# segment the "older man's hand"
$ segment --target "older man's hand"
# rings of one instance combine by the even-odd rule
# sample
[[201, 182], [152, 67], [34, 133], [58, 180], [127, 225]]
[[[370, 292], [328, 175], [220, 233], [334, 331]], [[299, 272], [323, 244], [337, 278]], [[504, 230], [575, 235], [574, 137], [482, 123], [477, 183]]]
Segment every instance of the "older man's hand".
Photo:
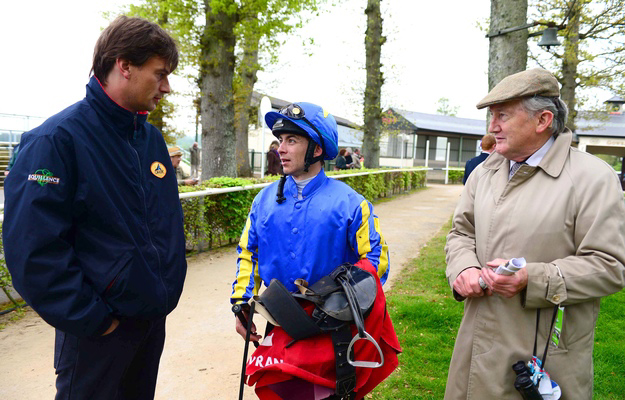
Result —
[[[528, 280], [528, 274], [526, 268], [522, 268], [512, 275], [498, 275], [490, 268], [483, 268], [481, 271], [481, 275], [483, 280], [493, 293], [496, 293], [506, 298], [511, 298], [523, 290], [527, 286]], [[500, 258], [487, 262], [487, 266], [492, 267], [496, 267], [507, 262], [508, 261]]]
[[461, 272], [453, 283], [453, 288], [457, 293], [463, 297], [479, 297], [493, 294], [488, 289], [484, 292], [479, 283], [479, 279], [481, 275], [480, 269], [476, 267], [470, 267]]

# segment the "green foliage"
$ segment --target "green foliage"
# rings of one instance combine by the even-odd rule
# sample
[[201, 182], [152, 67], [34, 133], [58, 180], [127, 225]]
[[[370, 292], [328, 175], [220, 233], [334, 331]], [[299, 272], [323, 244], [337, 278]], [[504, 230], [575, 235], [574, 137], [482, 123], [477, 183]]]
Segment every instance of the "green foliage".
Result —
[[464, 176], [464, 169], [450, 169], [448, 172], [448, 178], [450, 183], [461, 183]]
[[8, 270], [4, 256], [4, 252], [2, 236], [2, 224], [0, 224], [0, 290], [2, 290], [13, 305], [17, 307], [23, 306], [11, 296], [10, 290], [12, 287], [12, 279], [9, 271]]
[[0, 288], [7, 288], [11, 287], [11, 277], [8, 270], [6, 266], [6, 262], [4, 258], [3, 244], [2, 237], [2, 227], [0, 223]]
[[452, 106], [450, 103], [449, 99], [444, 97], [440, 97], [438, 101], [438, 107], [436, 112], [439, 114], [449, 116], [456, 116], [459, 109], [459, 106]]
[[[184, 216], [184, 224], [186, 241], [188, 248], [204, 249], [232, 243], [238, 239], [244, 227], [253, 200], [260, 188], [207, 196], [181, 199]], [[396, 171], [372, 174], [375, 170], [362, 169], [358, 171], [368, 173], [360, 176], [340, 178], [340, 175], [354, 174], [354, 171], [329, 171], [327, 175], [338, 175], [340, 179], [360, 193], [369, 201], [425, 186], [425, 178], [426, 170], [408, 171]], [[222, 177], [216, 177], [196, 187], [188, 186], [180, 186], [180, 193], [200, 191], [212, 188], [220, 188], [246, 186], [278, 180], [279, 176], [268, 176], [264, 180]]]
[[625, 292], [621, 291], [601, 300], [601, 309], [595, 333], [594, 364], [594, 399], [621, 399], [625, 390], [625, 376], [622, 372], [625, 358], [625, 337], [623, 333], [625, 323], [622, 318], [625, 312]]

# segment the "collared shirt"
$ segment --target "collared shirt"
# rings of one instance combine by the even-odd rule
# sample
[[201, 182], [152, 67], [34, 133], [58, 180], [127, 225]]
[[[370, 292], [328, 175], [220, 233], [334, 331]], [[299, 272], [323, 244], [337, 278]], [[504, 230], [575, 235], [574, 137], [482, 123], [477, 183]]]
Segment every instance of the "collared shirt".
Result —
[[[542, 160], [552, 146], [555, 140], [554, 136], [551, 136], [545, 144], [541, 148], [531, 155], [528, 159], [523, 162], [517, 162], [510, 160], [509, 162], [510, 173], [509, 180], [513, 174], [513, 168], [515, 164], [522, 164], [524, 163], [531, 166], [536, 167]], [[515, 173], [518, 168], [514, 170]]]

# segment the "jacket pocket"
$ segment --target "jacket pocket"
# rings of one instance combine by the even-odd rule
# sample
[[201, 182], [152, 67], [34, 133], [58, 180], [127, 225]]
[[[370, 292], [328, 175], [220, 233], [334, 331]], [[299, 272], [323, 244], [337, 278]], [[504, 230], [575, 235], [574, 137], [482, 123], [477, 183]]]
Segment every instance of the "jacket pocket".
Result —
[[118, 272], [114, 276], [107, 285], [102, 295], [102, 296], [113, 309], [113, 313], [120, 310], [115, 310], [114, 306], [108, 300], [113, 299], [119, 295], [124, 289], [125, 283], [127, 280], [127, 276], [133, 260], [132, 256], [130, 252], [128, 252], [121, 257], [116, 264], [116, 268]]

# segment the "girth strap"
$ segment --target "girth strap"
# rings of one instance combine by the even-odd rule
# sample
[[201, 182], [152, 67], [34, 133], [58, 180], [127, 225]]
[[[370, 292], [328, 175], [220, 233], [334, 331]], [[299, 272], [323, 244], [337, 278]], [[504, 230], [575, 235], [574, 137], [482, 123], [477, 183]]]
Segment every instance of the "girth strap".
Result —
[[356, 387], [356, 380], [355, 367], [348, 362], [348, 348], [351, 338], [351, 330], [348, 324], [331, 332], [331, 336], [334, 349], [336, 374], [336, 385], [335, 392], [339, 399], [352, 399], [354, 395], [354, 391]]

